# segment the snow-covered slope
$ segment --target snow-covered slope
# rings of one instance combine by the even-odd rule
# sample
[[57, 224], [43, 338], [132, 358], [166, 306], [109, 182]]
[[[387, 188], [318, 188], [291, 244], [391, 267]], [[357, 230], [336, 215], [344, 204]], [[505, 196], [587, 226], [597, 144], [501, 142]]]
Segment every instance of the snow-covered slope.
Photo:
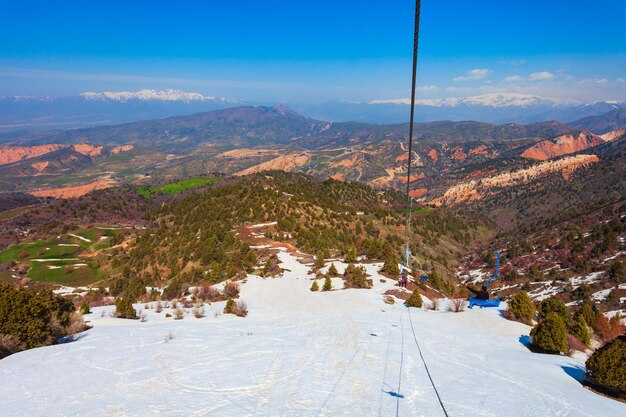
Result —
[[381, 284], [376, 265], [367, 265], [368, 272], [374, 275], [375, 288], [368, 290], [340, 290], [327, 293], [311, 293], [307, 267], [297, 262], [293, 256], [284, 252], [279, 255], [286, 272], [283, 277], [266, 279], [250, 276], [242, 287], [241, 299], [247, 302], [250, 312], [247, 318], [219, 315], [224, 303], [206, 305], [206, 317], [198, 320], [189, 314], [177, 321], [147, 309], [147, 322], [100, 317], [105, 308], [97, 308], [88, 317], [94, 327], [76, 342], [14, 354], [0, 362], [0, 416], [137, 416], [156, 415], [179, 416], [370, 416], [374, 415], [437, 416], [444, 415], [419, 355], [416, 339], [420, 344], [443, 403], [451, 416], [625, 416], [626, 405], [587, 391], [574, 379], [582, 374], [581, 364], [570, 358], [533, 354], [523, 345], [530, 328], [503, 319], [497, 310], [476, 310], [459, 313], [426, 311], [384, 304], [381, 294], [394, 284], [389, 281]]

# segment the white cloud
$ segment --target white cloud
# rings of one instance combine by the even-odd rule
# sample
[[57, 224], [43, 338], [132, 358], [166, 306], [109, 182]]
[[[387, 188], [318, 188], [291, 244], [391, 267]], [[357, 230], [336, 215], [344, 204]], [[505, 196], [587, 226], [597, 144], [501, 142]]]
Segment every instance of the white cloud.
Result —
[[523, 78], [519, 75], [513, 75], [511, 76], [507, 76], [504, 80], [504, 81], [509, 82], [516, 82], [523, 81]]
[[465, 75], [456, 77], [452, 80], [456, 81], [477, 80], [480, 80], [486, 78], [492, 71], [488, 69], [474, 69], [470, 71]]
[[423, 85], [425, 86], [420, 86], [416, 87], [416, 91], [423, 92], [433, 92], [438, 90], [438, 87], [435, 85]]
[[626, 83], [626, 78], [622, 78], [620, 77], [619, 79], [618, 77], [616, 81], [619, 83]]
[[498, 62], [501, 64], [505, 64], [508, 65], [517, 66], [525, 64], [526, 61], [524, 59], [521, 59], [517, 60], [512, 60], [508, 61], [504, 60]]
[[548, 71], [541, 71], [543, 72], [539, 72], [531, 73], [529, 77], [530, 80], [533, 81], [549, 80], [554, 78], [554, 74]]

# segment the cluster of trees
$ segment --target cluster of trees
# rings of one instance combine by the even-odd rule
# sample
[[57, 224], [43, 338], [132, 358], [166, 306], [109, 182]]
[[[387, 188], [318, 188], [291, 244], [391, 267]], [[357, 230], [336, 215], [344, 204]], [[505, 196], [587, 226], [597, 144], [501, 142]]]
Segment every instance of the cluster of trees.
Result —
[[618, 314], [609, 319], [591, 303], [583, 303], [572, 316], [566, 306], [560, 299], [550, 298], [543, 301], [537, 306], [533, 303], [526, 292], [521, 292], [510, 298], [508, 315], [512, 318], [531, 325], [536, 319], [536, 324], [531, 331], [532, 342], [535, 349], [547, 353], [567, 353], [576, 346], [590, 347], [592, 335], [606, 345], [594, 353], [587, 363], [593, 379], [599, 384], [607, 387], [626, 391], [626, 342], [624, 334], [626, 327], [621, 322], [622, 317]]
[[533, 339], [533, 344], [538, 350], [548, 353], [567, 353], [576, 340], [589, 348], [592, 335], [603, 342], [607, 342], [623, 334], [626, 329], [621, 322], [621, 315], [617, 314], [609, 320], [599, 309], [589, 303], [583, 303], [572, 316], [562, 300], [555, 298], [550, 298], [543, 301], [536, 307], [525, 292], [520, 292], [511, 299], [509, 306], [510, 313], [515, 319], [530, 324], [537, 319], [537, 323], [531, 332]]
[[21, 350], [58, 343], [59, 339], [76, 333], [85, 330], [85, 326], [80, 315], [75, 310], [72, 302], [54, 294], [51, 289], [47, 288], [39, 292], [32, 290], [20, 288], [7, 284], [0, 284], [0, 358]]
[[[358, 255], [365, 255], [369, 259], [391, 259], [400, 255], [403, 241], [399, 234], [404, 221], [403, 215], [396, 209], [403, 204], [401, 195], [393, 192], [379, 192], [361, 183], [349, 183], [330, 180], [319, 182], [302, 175], [273, 171], [255, 176], [220, 183], [201, 192], [193, 192], [169, 202], [150, 212], [150, 224], [147, 230], [137, 237], [127, 253], [120, 250], [110, 263], [112, 269], [111, 294], [136, 300], [144, 295], [146, 286], [169, 284], [164, 298], [174, 298], [185, 292], [188, 287], [203, 282], [217, 283], [255, 269], [258, 261], [254, 251], [237, 237], [235, 229], [243, 224], [277, 221], [275, 237], [286, 240], [307, 253], [315, 253], [321, 259], [331, 254], [343, 256], [347, 263], [355, 263]], [[415, 254], [422, 248], [432, 252], [445, 267], [451, 259], [450, 244], [455, 238], [459, 248], [470, 240], [481, 223], [480, 218], [467, 215], [452, 216], [441, 210], [436, 210], [431, 214], [421, 217], [413, 223], [413, 239], [431, 242], [427, 245], [415, 243]], [[445, 291], [453, 291], [451, 283], [434, 272], [432, 282], [436, 288]], [[347, 280], [349, 285], [366, 286], [361, 274], [351, 269]], [[271, 260], [262, 273], [272, 275]], [[395, 274], [394, 268], [388, 263], [389, 273]], [[446, 248], [438, 252], [437, 247]]]

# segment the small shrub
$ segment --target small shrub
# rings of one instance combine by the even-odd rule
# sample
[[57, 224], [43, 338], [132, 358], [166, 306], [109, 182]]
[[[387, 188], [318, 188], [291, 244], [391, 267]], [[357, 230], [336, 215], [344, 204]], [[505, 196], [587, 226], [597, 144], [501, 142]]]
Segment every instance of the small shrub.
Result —
[[167, 318], [169, 318], [173, 316], [169, 313], [166, 313], [165, 316]]
[[604, 386], [626, 392], [626, 335], [622, 335], [599, 349], [587, 360], [586, 365], [590, 372], [590, 376], [593, 381]]
[[536, 312], [536, 309], [534, 304], [528, 295], [525, 291], [521, 291], [513, 296], [510, 301], [508, 307], [508, 311], [512, 314], [513, 318], [521, 322], [526, 324], [530, 324]]
[[441, 299], [436, 298], [436, 299], [433, 300], [430, 306], [432, 311], [439, 311], [440, 309], [441, 303]]
[[395, 304], [395, 299], [391, 296], [387, 296], [389, 295], [385, 296], [384, 297], [383, 299], [385, 303], [386, 304], [392, 305]]
[[232, 310], [235, 304], [235, 301], [232, 299], [228, 299], [225, 305], [224, 310], [224, 314], [231, 314], [232, 312]]
[[91, 312], [89, 306], [89, 304], [85, 301], [83, 300], [79, 308], [80, 313], [84, 315], [85, 314], [90, 314]]
[[339, 275], [337, 270], [334, 264], [335, 263], [331, 263], [331, 264], [328, 270], [328, 275], [332, 277], [337, 276]]
[[24, 259], [28, 257], [29, 255], [30, 254], [26, 251], [24, 250], [20, 252], [18, 256], [20, 260], [21, 259]]
[[322, 288], [322, 291], [331, 291], [332, 289], [332, 282], [330, 276], [326, 276], [325, 279], [324, 284]]
[[565, 323], [560, 315], [555, 312], [549, 312], [543, 320], [532, 329], [530, 334], [532, 338], [533, 345], [542, 352], [556, 354], [563, 352], [564, 353], [568, 351], [567, 336], [567, 332]]
[[423, 303], [423, 301], [421, 295], [418, 290], [419, 289], [415, 289], [409, 298], [404, 304], [408, 307], [414, 307], [418, 308], [422, 307]]
[[184, 311], [182, 308], [178, 307], [176, 307], [173, 311], [174, 319], [177, 320], [182, 320], [184, 317]]
[[240, 288], [239, 283], [238, 283], [234, 281], [229, 281], [225, 284], [223, 292], [226, 297], [231, 298], [235, 298], [239, 296]]
[[115, 302], [116, 309], [115, 310], [115, 317], [119, 318], [132, 319], [137, 319], [137, 313], [132, 304], [131, 300], [128, 298], [124, 298], [120, 299], [118, 298]]
[[160, 300], [157, 300], [155, 307], [155, 311], [158, 313], [161, 313], [163, 308]]
[[318, 281], [313, 281], [313, 282], [311, 286], [310, 291], [315, 292], [319, 291], [319, 286], [317, 282]]

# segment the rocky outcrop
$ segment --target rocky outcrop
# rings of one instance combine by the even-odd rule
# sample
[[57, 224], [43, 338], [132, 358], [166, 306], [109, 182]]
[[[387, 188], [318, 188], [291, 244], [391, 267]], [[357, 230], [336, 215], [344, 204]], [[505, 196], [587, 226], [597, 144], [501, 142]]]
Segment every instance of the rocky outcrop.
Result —
[[565, 180], [569, 179], [572, 172], [598, 162], [599, 158], [595, 155], [590, 155], [583, 154], [579, 155], [566, 157], [553, 161], [548, 161], [526, 168], [463, 182], [457, 184], [447, 189], [444, 194], [440, 197], [431, 201], [430, 203], [437, 206], [446, 205], [455, 205], [463, 202], [476, 200], [482, 198], [484, 194], [497, 192], [497, 189], [507, 188], [526, 183], [556, 172], [560, 172]]
[[57, 150], [65, 147], [64, 145], [52, 144], [46, 144], [48, 145], [26, 146], [0, 146], [0, 165], [12, 163], [40, 156]]
[[117, 181], [110, 178], [104, 178], [85, 184], [72, 186], [38, 190], [29, 192], [29, 194], [39, 197], [52, 197], [65, 199], [79, 197], [95, 190], [110, 188], [117, 185]]
[[72, 149], [77, 152], [87, 156], [94, 157], [100, 156], [101, 155], [103, 150], [103, 146], [95, 146], [90, 144], [86, 144], [82, 143], [84, 144], [78, 144], [72, 145]]
[[575, 134], [569, 134], [563, 135], [551, 140], [545, 140], [537, 143], [524, 151], [521, 156], [526, 158], [544, 161], [566, 155], [585, 150], [599, 145], [605, 143], [605, 139], [590, 132], [582, 132]]
[[275, 170], [290, 171], [309, 162], [310, 158], [307, 154], [293, 154], [278, 157], [269, 161], [251, 167], [237, 173], [234, 175], [242, 176], [256, 173], [269, 170]]

